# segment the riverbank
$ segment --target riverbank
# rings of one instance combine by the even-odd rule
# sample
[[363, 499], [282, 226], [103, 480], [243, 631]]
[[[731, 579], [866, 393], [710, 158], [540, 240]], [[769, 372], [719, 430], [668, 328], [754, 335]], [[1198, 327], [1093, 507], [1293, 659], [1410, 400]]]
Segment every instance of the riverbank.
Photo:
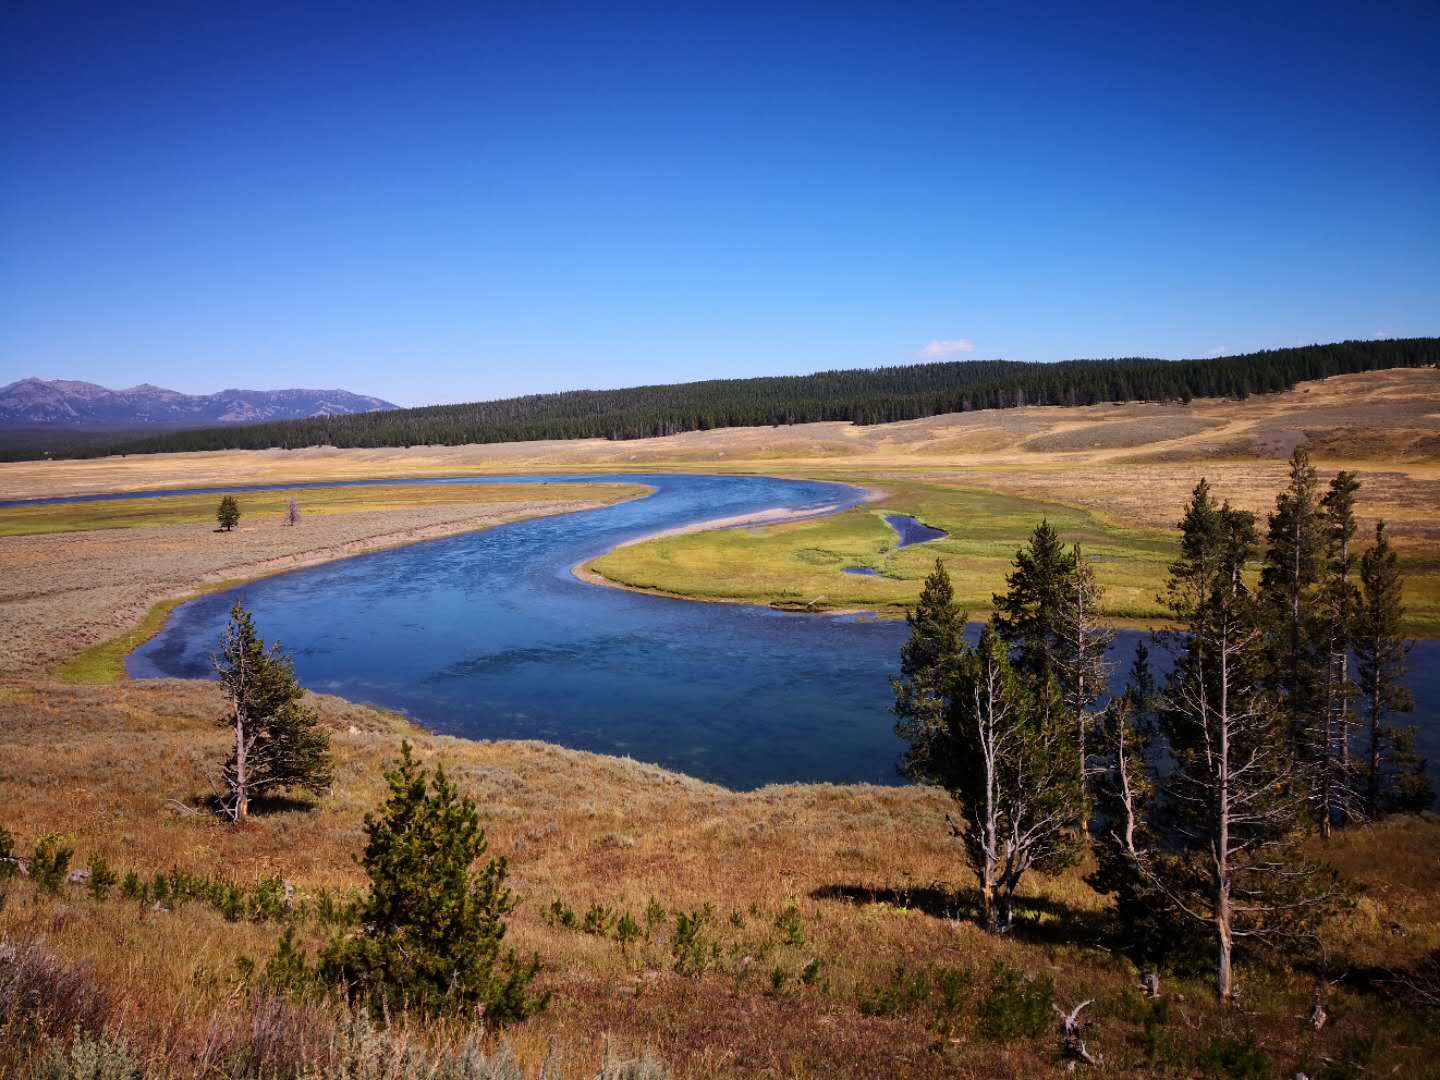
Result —
[[[231, 533], [216, 532], [212, 523], [163, 524], [194, 511], [189, 504], [198, 500], [214, 508], [214, 495], [40, 508], [51, 532], [0, 537], [0, 675], [39, 674], [61, 665], [67, 677], [103, 681], [117, 677], [124, 656], [163, 624], [165, 612], [186, 599], [268, 575], [549, 514], [569, 513], [642, 496], [650, 490], [640, 485], [504, 484], [374, 488], [300, 492], [301, 524], [290, 528], [283, 523], [284, 492], [241, 497], [242, 525]], [[112, 515], [112, 526], [83, 532], [68, 529], [69, 517], [93, 517], [97, 512]], [[35, 512], [0, 511], [0, 520], [17, 516], [32, 530], [38, 524]], [[114, 515], [124, 515], [125, 527], [113, 526]]]

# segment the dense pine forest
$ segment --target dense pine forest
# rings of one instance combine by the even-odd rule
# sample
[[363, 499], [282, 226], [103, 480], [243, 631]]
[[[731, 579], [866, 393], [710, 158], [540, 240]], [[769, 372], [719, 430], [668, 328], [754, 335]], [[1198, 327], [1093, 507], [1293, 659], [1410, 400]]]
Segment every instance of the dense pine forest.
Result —
[[1120, 401], [1188, 401], [1193, 398], [1235, 397], [1286, 390], [1302, 381], [1370, 370], [1440, 364], [1440, 338], [1415, 338], [1316, 345], [1211, 359], [1175, 361], [1140, 358], [1059, 362], [970, 361], [822, 372], [813, 375], [719, 380], [607, 390], [533, 395], [501, 400], [168, 433], [102, 447], [76, 446], [69, 456], [233, 449], [298, 448], [310, 446], [379, 447], [593, 438], [624, 440], [727, 427], [766, 426], [825, 421], [875, 424], [964, 411], [1036, 405], [1083, 405]]

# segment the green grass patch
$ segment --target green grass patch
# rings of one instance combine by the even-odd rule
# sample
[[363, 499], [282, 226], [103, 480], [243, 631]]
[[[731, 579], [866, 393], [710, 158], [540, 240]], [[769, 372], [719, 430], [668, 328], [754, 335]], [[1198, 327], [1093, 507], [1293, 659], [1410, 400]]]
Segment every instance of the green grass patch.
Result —
[[163, 600], [153, 605], [137, 625], [125, 632], [89, 648], [56, 666], [53, 674], [62, 682], [77, 684], [111, 684], [126, 678], [124, 661], [129, 654], [160, 632], [169, 616], [177, 606], [208, 594], [236, 587], [246, 582], [241, 579], [231, 579], [200, 586], [186, 596]]
[[[888, 499], [818, 520], [772, 526], [686, 534], [619, 548], [590, 565], [615, 583], [685, 596], [826, 609], [865, 608], [896, 615], [914, 602], [937, 557], [947, 565], [961, 603], [977, 614], [990, 610], [992, 594], [1003, 591], [1013, 556], [1042, 517], [1049, 520], [1067, 541], [1078, 541], [1096, 562], [1097, 574], [1107, 590], [1106, 611], [1115, 618], [1138, 620], [1157, 619], [1165, 614], [1155, 598], [1164, 585], [1167, 566], [1174, 557], [1175, 537], [1162, 531], [1124, 528], [1083, 510], [979, 490], [887, 481]], [[899, 549], [897, 533], [883, 520], [886, 513], [905, 513], [951, 534], [946, 539]], [[860, 567], [876, 570], [882, 577], [847, 574], [845, 570]]]
[[57, 666], [54, 673], [61, 682], [74, 683], [108, 684], [125, 678], [124, 661], [126, 656], [158, 633], [173, 609], [188, 598], [166, 599], [152, 606], [138, 625], [122, 634], [87, 649]]

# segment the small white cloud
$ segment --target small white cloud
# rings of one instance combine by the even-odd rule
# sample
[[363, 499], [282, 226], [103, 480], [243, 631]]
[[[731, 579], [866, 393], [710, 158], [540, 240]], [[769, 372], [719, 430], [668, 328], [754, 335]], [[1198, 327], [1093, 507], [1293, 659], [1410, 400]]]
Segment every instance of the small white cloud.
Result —
[[1204, 355], [1208, 357], [1220, 357], [1230, 355], [1234, 353], [1233, 347], [1228, 345], [1222, 345], [1215, 348], [1208, 350]]
[[1379, 340], [1390, 339], [1396, 337], [1396, 334], [1391, 330], [1377, 330], [1372, 335], [1372, 339]]
[[968, 339], [937, 339], [931, 341], [921, 348], [918, 355], [928, 358], [948, 357], [960, 353], [974, 352], [975, 346], [974, 342]]

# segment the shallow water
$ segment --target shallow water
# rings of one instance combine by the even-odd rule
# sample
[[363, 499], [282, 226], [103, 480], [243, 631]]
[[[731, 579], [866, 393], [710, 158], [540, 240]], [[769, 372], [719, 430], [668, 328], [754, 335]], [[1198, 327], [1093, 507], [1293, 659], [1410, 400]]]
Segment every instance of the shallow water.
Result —
[[897, 533], [899, 538], [896, 548], [902, 548], [944, 538], [950, 535], [943, 530], [929, 526], [908, 515], [889, 514], [884, 516], [886, 521]]
[[[761, 607], [696, 603], [648, 596], [578, 582], [569, 568], [626, 540], [676, 526], [777, 507], [817, 512], [858, 502], [860, 491], [839, 485], [755, 477], [629, 476], [548, 478], [647, 482], [658, 489], [650, 498], [576, 514], [543, 518], [300, 570], [203, 598], [177, 608], [162, 633], [130, 657], [127, 666], [133, 676], [204, 677], [231, 603], [238, 599], [253, 610], [261, 634], [290, 648], [305, 686], [409, 713], [436, 731], [473, 738], [535, 738], [602, 753], [625, 754], [738, 788], [788, 781], [866, 781], [895, 784], [901, 744], [892, 731], [889, 682], [906, 629], [903, 621], [784, 613]], [[1416, 696], [1430, 709], [1440, 696], [1440, 643], [1424, 641], [1412, 656]], [[1113, 659], [1122, 674], [1142, 633], [1119, 634]]]

